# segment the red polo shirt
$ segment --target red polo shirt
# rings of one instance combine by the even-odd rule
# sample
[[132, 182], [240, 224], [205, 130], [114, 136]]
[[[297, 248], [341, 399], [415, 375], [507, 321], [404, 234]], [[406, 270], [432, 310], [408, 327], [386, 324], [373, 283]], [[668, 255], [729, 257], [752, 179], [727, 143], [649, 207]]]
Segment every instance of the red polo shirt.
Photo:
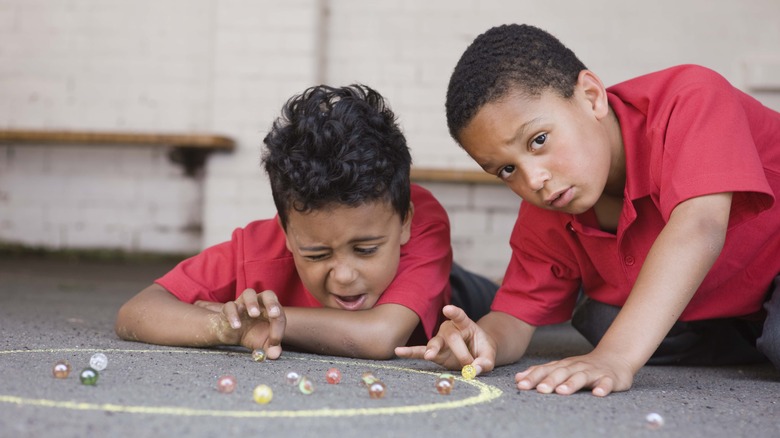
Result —
[[532, 325], [542, 325], [563, 322], [571, 317], [580, 285], [586, 294], [595, 300], [618, 306], [625, 303], [651, 246], [668, 220], [673, 209], [682, 201], [707, 194], [733, 192], [730, 222], [723, 251], [682, 315], [680, 320], [695, 320], [750, 315], [760, 311], [772, 280], [780, 271], [780, 208], [774, 199], [780, 192], [780, 115], [732, 86], [718, 74], [702, 67], [687, 65], [646, 75], [608, 88], [609, 103], [620, 121], [626, 157], [626, 182], [623, 207], [616, 234], [600, 231], [593, 210], [580, 215], [570, 215], [541, 209], [526, 203], [522, 204], [510, 241], [513, 253], [504, 281], [493, 303], [492, 310], [508, 313]]

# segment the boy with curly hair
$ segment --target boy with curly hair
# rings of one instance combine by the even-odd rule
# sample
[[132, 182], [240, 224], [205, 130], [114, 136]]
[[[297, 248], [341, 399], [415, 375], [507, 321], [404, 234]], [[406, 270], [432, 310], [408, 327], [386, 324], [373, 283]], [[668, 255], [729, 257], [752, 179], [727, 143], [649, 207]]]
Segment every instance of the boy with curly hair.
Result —
[[448, 319], [427, 346], [396, 349], [400, 356], [424, 358], [454, 368], [471, 363], [481, 372], [521, 359], [537, 326], [570, 321], [595, 347], [590, 353], [528, 368], [515, 376], [518, 389], [567, 395], [588, 387], [596, 397], [629, 389], [638, 370], [646, 364], [733, 364], [769, 360], [780, 369], [780, 255], [780, 127], [780, 115], [729, 84], [722, 76], [701, 66], [683, 65], [642, 76], [607, 88], [569, 49], [547, 32], [529, 25], [507, 25], [489, 29], [466, 48], [451, 77], [445, 103], [450, 134], [486, 172], [497, 176], [523, 200], [510, 240], [513, 256], [489, 314], [475, 323], [453, 305], [443, 309]]
[[264, 166], [268, 175], [278, 215], [273, 219], [255, 221], [234, 231], [231, 241], [216, 245], [185, 261], [124, 304], [117, 315], [116, 332], [123, 339], [166, 345], [203, 347], [221, 345], [239, 345], [250, 349], [263, 348], [271, 359], [279, 358], [283, 345], [314, 353], [376, 359], [391, 358], [396, 346], [427, 341], [439, 326], [442, 307], [451, 301], [451, 282], [455, 289], [453, 302], [484, 303], [484, 314], [498, 285], [453, 265], [449, 223], [445, 210], [428, 191], [409, 182], [411, 155], [394, 115], [379, 93], [365, 85], [336, 88], [317, 85], [290, 99], [265, 139]]

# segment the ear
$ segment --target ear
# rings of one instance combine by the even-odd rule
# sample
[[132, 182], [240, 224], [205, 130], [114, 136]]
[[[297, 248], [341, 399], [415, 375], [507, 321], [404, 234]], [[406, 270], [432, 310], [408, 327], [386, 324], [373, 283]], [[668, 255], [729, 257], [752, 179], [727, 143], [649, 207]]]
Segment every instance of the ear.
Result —
[[401, 246], [405, 244], [410, 240], [411, 234], [411, 227], [412, 221], [414, 214], [414, 206], [412, 202], [410, 202], [408, 210], [403, 222], [400, 239]]
[[605, 117], [609, 114], [609, 106], [606, 89], [598, 76], [590, 70], [583, 70], [579, 73], [577, 83], [575, 87], [575, 93], [580, 92], [588, 102], [597, 119], [601, 119]]

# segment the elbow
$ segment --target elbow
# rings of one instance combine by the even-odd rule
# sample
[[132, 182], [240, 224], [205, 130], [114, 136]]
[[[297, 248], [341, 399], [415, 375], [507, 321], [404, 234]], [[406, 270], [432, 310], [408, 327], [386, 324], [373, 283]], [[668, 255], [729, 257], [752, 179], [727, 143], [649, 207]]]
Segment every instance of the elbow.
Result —
[[132, 316], [128, 304], [126, 303], [118, 310], [114, 328], [116, 334], [120, 339], [130, 341], [136, 341], [138, 340], [131, 329], [131, 325], [130, 323]]
[[719, 256], [724, 246], [730, 218], [730, 211], [732, 198], [731, 193], [720, 193], [691, 199], [678, 205], [672, 213], [668, 226], [673, 226], [678, 241], [683, 242], [687, 241], [699, 247], [703, 255], [711, 256], [713, 260]]
[[115, 332], [118, 337], [122, 340], [129, 341], [137, 341], [137, 339], [130, 335], [127, 330], [123, 327], [116, 325], [115, 328]]
[[725, 244], [727, 230], [728, 224], [721, 221], [703, 219], [697, 225], [697, 231], [701, 239], [705, 245], [705, 250], [714, 260], [719, 256]]
[[117, 336], [121, 339], [125, 340], [129, 340], [128, 337], [126, 326], [124, 322], [125, 318], [123, 310], [124, 306], [118, 311], [117, 316], [115, 321], [114, 330]]

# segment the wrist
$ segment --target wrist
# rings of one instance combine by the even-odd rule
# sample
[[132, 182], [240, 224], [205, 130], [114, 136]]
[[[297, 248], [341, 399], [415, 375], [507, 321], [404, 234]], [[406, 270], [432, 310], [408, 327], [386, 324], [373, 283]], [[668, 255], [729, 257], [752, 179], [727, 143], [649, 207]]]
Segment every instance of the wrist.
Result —
[[621, 364], [624, 369], [630, 370], [631, 374], [634, 375], [644, 366], [649, 357], [637, 354], [637, 352], [624, 349], [611, 348], [602, 342], [593, 349], [593, 354], [607, 358], [610, 363]]
[[492, 347], [494, 352], [496, 365], [503, 365], [516, 362], [524, 355], [536, 328], [511, 315], [501, 312], [491, 312], [479, 320], [477, 325], [484, 331], [487, 341]]
[[221, 313], [215, 313], [209, 316], [208, 331], [217, 344], [222, 345], [238, 345], [242, 337], [243, 323], [241, 328], [237, 329], [232, 328], [230, 324], [227, 320]]

